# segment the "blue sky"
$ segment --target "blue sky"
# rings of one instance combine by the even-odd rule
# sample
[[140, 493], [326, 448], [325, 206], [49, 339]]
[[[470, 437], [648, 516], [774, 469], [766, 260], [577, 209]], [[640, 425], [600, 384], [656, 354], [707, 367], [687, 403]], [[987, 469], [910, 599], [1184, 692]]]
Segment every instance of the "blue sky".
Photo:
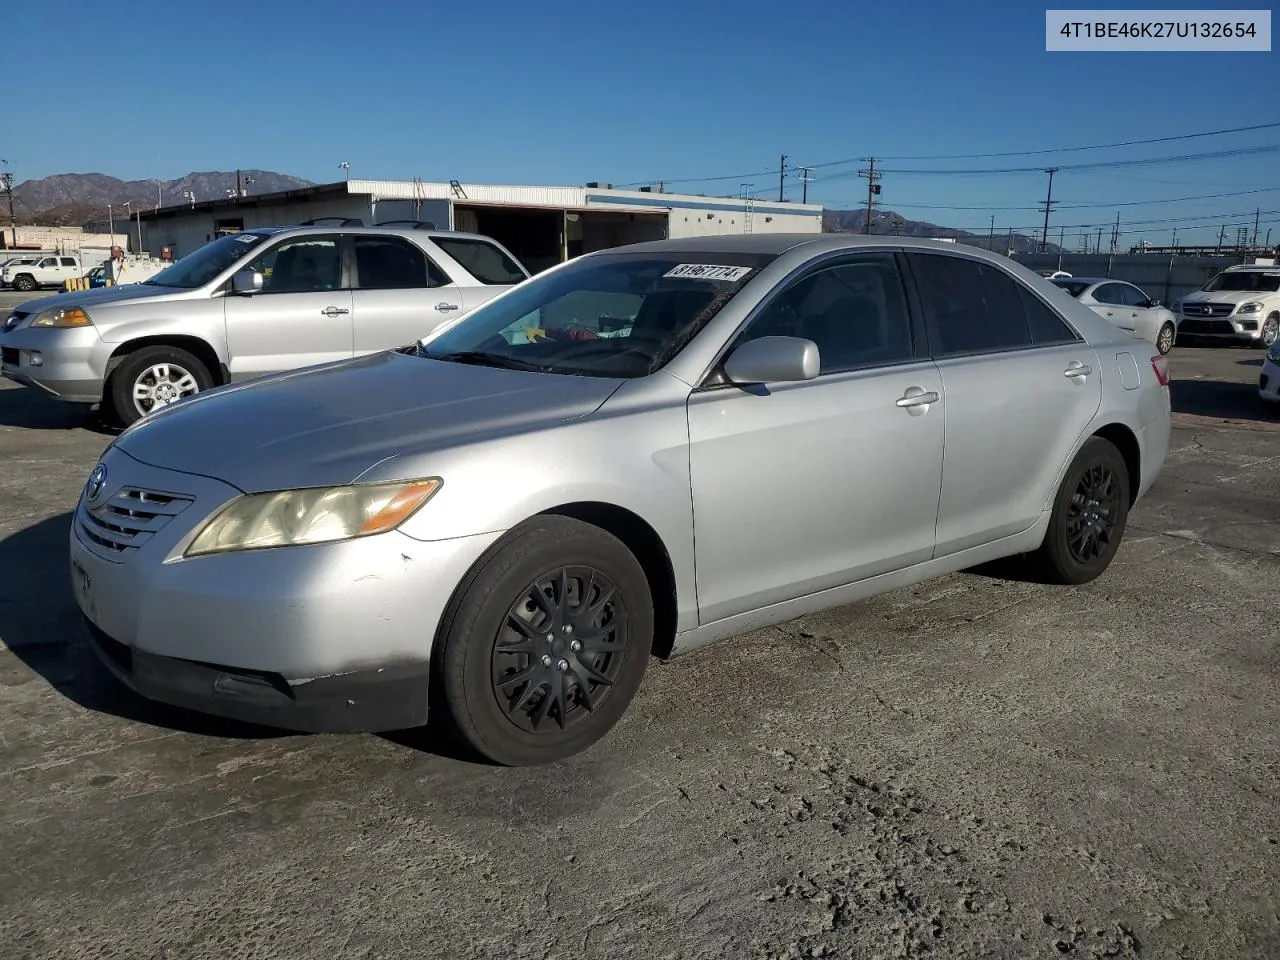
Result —
[[[62, 172], [101, 172], [124, 178], [176, 177], [193, 170], [267, 168], [319, 181], [341, 179], [340, 161], [350, 161], [352, 177], [561, 184], [668, 180], [668, 189], [736, 195], [743, 181], [776, 198], [779, 154], [796, 166], [864, 156], [927, 156], [1031, 150], [1153, 138], [1280, 121], [1278, 53], [1046, 53], [1043, 3], [945, 0], [884, 3], [814, 0], [795, 6], [751, 0], [652, 0], [643, 4], [494, 0], [473, 4], [275, 0], [269, 4], [112, 5], [66, 0], [55, 5], [6, 3], [3, 31], [31, 55], [30, 69], [7, 72], [55, 95], [59, 107], [5, 115], [0, 151], [19, 181]], [[1280, 152], [1055, 176], [1054, 199], [1101, 206], [1055, 211], [1051, 236], [1065, 223], [1069, 246], [1085, 231], [1121, 218], [1125, 242], [1168, 242], [1172, 226], [1189, 242], [1211, 242], [1221, 223], [1252, 223], [1255, 207], [1280, 238]], [[1045, 196], [1045, 174], [933, 175], [889, 172], [883, 180], [882, 204], [915, 219], [986, 230], [994, 212], [997, 231], [1039, 226], [1036, 210], [955, 210], [946, 207], [1035, 207]], [[990, 160], [884, 161], [885, 169], [1018, 167], [1183, 154], [1280, 143], [1280, 128], [1128, 148]], [[866, 192], [853, 164], [814, 170], [808, 198], [833, 207], [856, 206]], [[1194, 201], [1139, 203], [1270, 188], [1269, 192]], [[801, 187], [792, 173], [786, 195], [798, 201]], [[729, 180], [671, 182], [718, 175]]]

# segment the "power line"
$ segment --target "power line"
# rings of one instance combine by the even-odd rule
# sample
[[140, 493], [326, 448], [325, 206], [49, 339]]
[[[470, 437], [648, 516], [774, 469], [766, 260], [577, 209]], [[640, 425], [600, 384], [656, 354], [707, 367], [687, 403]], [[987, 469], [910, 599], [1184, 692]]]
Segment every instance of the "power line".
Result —
[[[1280, 127], [1280, 121], [1241, 127], [1146, 139], [1080, 146], [986, 153], [949, 155], [916, 155], [884, 156], [880, 160], [907, 160], [911, 161], [930, 160], [979, 159], [1074, 152], [1161, 143]], [[861, 162], [861, 157], [806, 164], [811, 169]]]
[[[1149, 200], [1098, 202], [1068, 201], [1054, 201], [1055, 208], [1060, 210], [1073, 209], [1102, 209], [1119, 207], [1187, 202], [1268, 193], [1280, 192], [1280, 186], [1261, 189], [1206, 195]], [[894, 203], [894, 207], [927, 209], [996, 212], [1042, 210], [1043, 203], [1032, 206], [1008, 206], [952, 205], [941, 203], [917, 202]], [[859, 200], [842, 199], [824, 201], [828, 204], [845, 203], [852, 204], [859, 203]]]

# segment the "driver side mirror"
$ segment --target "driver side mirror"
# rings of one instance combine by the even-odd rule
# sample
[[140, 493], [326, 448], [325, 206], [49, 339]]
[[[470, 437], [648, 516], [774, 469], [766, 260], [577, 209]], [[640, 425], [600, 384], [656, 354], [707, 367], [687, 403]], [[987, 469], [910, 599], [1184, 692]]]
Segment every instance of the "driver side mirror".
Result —
[[1154, 298], [1148, 299], [1144, 305], [1144, 306], [1148, 308], [1153, 308], [1161, 306], [1161, 300]]
[[263, 275], [255, 270], [247, 269], [236, 272], [232, 278], [232, 291], [237, 294], [251, 294], [259, 292], [263, 289]]
[[748, 341], [733, 351], [724, 363], [724, 374], [734, 384], [752, 384], [807, 381], [818, 377], [821, 365], [818, 347], [812, 340], [782, 336], [767, 336]]

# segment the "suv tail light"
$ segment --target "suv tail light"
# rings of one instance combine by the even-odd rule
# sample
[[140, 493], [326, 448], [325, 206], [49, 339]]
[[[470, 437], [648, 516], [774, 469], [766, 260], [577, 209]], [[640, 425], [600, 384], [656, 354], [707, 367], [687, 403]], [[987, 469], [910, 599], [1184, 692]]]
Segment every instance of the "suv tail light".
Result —
[[1151, 357], [1151, 364], [1157, 380], [1161, 386], [1169, 386], [1170, 380], [1167, 361], [1166, 357], [1162, 355], [1156, 355]]

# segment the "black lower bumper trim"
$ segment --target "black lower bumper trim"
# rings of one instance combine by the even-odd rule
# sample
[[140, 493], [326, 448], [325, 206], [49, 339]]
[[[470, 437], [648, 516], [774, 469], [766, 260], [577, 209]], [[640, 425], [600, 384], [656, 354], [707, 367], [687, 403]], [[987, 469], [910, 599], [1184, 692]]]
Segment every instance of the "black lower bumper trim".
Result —
[[186, 709], [245, 722], [294, 731], [324, 733], [394, 731], [420, 726], [427, 722], [428, 664], [413, 662], [319, 678], [301, 683], [290, 683], [280, 675], [158, 655], [131, 648], [110, 637], [86, 618], [85, 623], [95, 653], [115, 677], [143, 697]]

